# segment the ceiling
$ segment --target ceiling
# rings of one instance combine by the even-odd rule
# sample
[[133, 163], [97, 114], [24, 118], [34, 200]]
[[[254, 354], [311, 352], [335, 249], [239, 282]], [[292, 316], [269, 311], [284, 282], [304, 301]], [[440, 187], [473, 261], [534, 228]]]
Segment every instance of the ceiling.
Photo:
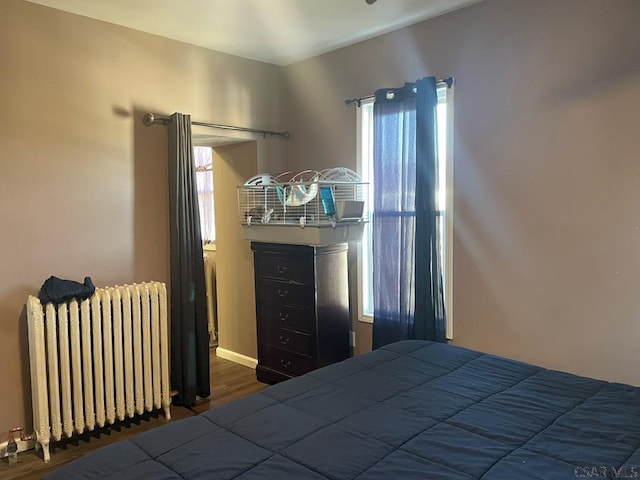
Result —
[[286, 65], [373, 37], [477, 2], [482, 0], [27, 0], [46, 6], [211, 49], [251, 59], [279, 65]]

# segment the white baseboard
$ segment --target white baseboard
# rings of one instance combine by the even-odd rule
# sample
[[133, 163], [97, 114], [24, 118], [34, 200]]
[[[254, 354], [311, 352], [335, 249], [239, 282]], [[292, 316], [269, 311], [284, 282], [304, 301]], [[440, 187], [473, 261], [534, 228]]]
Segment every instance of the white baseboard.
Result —
[[257, 359], [248, 356], [232, 351], [220, 347], [216, 347], [216, 356], [239, 364], [250, 368], [255, 369], [257, 365]]

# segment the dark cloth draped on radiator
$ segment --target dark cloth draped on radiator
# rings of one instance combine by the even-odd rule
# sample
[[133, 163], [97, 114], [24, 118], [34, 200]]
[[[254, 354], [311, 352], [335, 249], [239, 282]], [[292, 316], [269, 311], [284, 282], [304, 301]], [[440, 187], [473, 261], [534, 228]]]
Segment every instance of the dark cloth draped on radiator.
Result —
[[39, 299], [43, 305], [47, 303], [52, 303], [56, 305], [66, 302], [75, 298], [81, 300], [89, 298], [95, 293], [95, 287], [92, 280], [89, 276], [84, 278], [84, 283], [80, 283], [74, 280], [62, 279], [55, 276], [50, 276], [43, 284], [38, 294]]
[[205, 397], [210, 396], [209, 353], [204, 266], [192, 141], [190, 116], [174, 112], [169, 125], [169, 176], [170, 222], [171, 310], [171, 387], [178, 392], [173, 401], [174, 405], [195, 406], [196, 396]]
[[437, 98], [435, 77], [428, 77], [415, 83], [407, 83], [402, 88], [382, 89], [375, 92], [374, 117], [374, 203], [373, 226], [373, 280], [374, 304], [373, 349], [402, 339], [446, 340], [441, 268], [438, 257], [439, 239], [436, 227], [437, 213], [435, 209], [436, 151], [436, 114]]

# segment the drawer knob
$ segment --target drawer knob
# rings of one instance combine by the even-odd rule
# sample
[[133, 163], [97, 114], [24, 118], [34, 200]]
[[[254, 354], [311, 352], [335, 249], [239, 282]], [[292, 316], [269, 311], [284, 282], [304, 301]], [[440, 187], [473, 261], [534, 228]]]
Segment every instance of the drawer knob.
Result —
[[291, 338], [287, 336], [280, 335], [279, 338], [281, 344], [286, 345], [290, 342]]
[[283, 274], [287, 272], [288, 268], [286, 265], [282, 265], [278, 264], [276, 268], [278, 273]]
[[281, 357], [280, 362], [281, 367], [286, 368], [288, 368], [291, 364], [291, 360], [282, 358]]
[[281, 322], [285, 322], [288, 320], [289, 316], [290, 315], [286, 312], [279, 312], [278, 314], [278, 318], [279, 318]]
[[288, 290], [285, 288], [278, 288], [277, 292], [278, 296], [279, 296], [282, 298], [286, 297], [288, 294]]

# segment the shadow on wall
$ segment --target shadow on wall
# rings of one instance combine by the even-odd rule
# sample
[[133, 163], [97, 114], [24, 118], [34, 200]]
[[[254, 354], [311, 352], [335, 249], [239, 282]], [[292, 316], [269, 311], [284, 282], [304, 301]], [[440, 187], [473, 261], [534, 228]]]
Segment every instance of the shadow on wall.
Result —
[[142, 122], [143, 115], [151, 110], [134, 107], [133, 114], [133, 179], [134, 197], [133, 211], [134, 276], [137, 281], [157, 280], [168, 284], [170, 276], [169, 263], [169, 210], [168, 187], [168, 135], [166, 127], [161, 125], [145, 126]]

